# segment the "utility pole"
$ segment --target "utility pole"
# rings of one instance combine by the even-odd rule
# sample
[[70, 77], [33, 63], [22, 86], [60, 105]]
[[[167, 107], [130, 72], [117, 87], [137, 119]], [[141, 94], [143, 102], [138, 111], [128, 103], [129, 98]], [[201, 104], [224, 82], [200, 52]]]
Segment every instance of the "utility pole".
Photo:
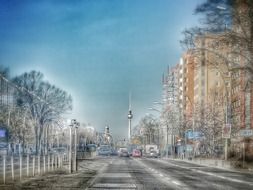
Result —
[[168, 131], [169, 129], [168, 124], [166, 124], [166, 156], [168, 159]]

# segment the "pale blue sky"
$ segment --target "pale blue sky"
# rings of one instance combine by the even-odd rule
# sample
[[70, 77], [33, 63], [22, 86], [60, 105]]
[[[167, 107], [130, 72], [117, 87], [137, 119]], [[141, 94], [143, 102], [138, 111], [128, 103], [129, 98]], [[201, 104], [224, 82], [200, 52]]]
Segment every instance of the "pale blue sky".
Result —
[[10, 68], [13, 77], [26, 71], [37, 70], [42, 71], [48, 81], [72, 94], [74, 101], [73, 115], [69, 117], [75, 117], [82, 122], [89, 123], [102, 132], [105, 125], [109, 125], [112, 133], [116, 136], [127, 137], [128, 92], [132, 92], [133, 125], [137, 124], [140, 118], [148, 112], [147, 108], [153, 105], [153, 101], [161, 101], [161, 78], [168, 65], [175, 65], [183, 52], [178, 41], [182, 38], [181, 31], [197, 23], [197, 17], [193, 14], [194, 8], [204, 0], [78, 0], [44, 0], [40, 1], [30, 0], [0, 0], [0, 64]]

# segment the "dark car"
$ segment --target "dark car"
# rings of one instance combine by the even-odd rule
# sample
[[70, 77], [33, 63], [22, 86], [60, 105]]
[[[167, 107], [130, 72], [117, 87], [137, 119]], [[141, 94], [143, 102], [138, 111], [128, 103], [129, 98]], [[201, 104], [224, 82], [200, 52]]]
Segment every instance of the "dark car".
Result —
[[118, 152], [118, 155], [121, 157], [129, 157], [129, 154], [127, 148], [120, 148]]
[[158, 153], [155, 151], [150, 151], [149, 156], [149, 157], [154, 158], [158, 158]]

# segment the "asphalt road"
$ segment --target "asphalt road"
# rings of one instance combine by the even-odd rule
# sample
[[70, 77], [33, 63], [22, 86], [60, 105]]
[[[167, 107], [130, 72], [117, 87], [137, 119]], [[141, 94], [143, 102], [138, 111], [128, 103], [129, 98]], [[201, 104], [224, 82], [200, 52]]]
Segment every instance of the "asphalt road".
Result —
[[177, 160], [169, 160], [145, 158], [128, 158], [113, 156], [115, 157], [98, 157], [93, 160], [84, 160], [79, 163], [79, 173], [69, 174], [65, 172], [52, 173], [27, 180], [21, 183], [4, 186], [0, 186], [0, 189], [65, 189], [85, 189], [89, 190], [114, 189], [141, 189], [146, 190], [161, 189], [168, 190], [172, 189], [189, 190], [197, 189], [216, 190], [253, 190], [253, 173], [245, 173], [232, 171], [209, 167], [202, 166]]
[[221, 169], [217, 168], [207, 167], [185, 162], [181, 161], [173, 160], [166, 160], [142, 159], [140, 163], [145, 167], [147, 167], [161, 175], [164, 180], [168, 183], [172, 183], [176, 184], [178, 189], [190, 189], [188, 190], [194, 189], [227, 190], [237, 190], [239, 189], [244, 190], [248, 190], [253, 189], [253, 173], [244, 173], [226, 170]]
[[228, 190], [239, 190], [237, 189], [249, 190], [253, 190], [253, 174], [237, 172], [215, 168], [207, 167], [176, 160], [167, 160], [143, 158], [139, 159], [133, 158], [120, 158], [116, 157], [114, 158], [107, 158], [111, 160], [108, 165], [94, 177], [87, 189], [93, 190], [96, 189], [141, 189], [145, 190], [152, 189], [185, 189], [189, 190], [193, 189]]

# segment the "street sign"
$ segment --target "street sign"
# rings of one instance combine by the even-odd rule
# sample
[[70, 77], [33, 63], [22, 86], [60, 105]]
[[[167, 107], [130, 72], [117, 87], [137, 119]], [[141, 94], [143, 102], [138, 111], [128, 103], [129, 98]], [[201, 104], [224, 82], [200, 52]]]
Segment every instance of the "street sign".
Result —
[[193, 131], [191, 130], [187, 130], [185, 133], [186, 138], [189, 139], [193, 139]]
[[202, 133], [198, 131], [194, 131], [190, 130], [192, 131], [189, 130], [187, 132], [186, 130], [186, 135], [187, 139], [199, 139], [203, 137]]
[[225, 124], [222, 129], [222, 138], [230, 138], [231, 132], [231, 124]]
[[240, 130], [240, 136], [243, 137], [248, 137], [253, 136], [253, 130], [251, 129], [242, 129], [244, 130]]

